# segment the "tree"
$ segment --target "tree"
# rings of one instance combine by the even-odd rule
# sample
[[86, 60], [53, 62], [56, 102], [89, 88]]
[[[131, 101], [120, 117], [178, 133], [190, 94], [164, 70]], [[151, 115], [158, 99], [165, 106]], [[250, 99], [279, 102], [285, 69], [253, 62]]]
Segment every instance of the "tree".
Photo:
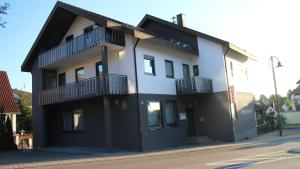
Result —
[[22, 94], [20, 92], [19, 96], [20, 98], [21, 99], [17, 100], [17, 104], [19, 105], [20, 113], [17, 117], [17, 131], [25, 130], [27, 132], [32, 132], [32, 109], [30, 103], [27, 102]]
[[0, 23], [0, 27], [5, 28], [5, 26], [7, 22], [3, 21], [3, 18], [1, 16], [3, 15], [7, 15], [7, 10], [9, 9], [10, 5], [9, 3], [5, 3], [4, 5], [0, 5]]
[[16, 150], [17, 148], [17, 147], [14, 142], [13, 132], [12, 128], [12, 124], [10, 118], [8, 117], [6, 118], [5, 127], [5, 136], [6, 144], [5, 142], [6, 146], [5, 149], [8, 150]]

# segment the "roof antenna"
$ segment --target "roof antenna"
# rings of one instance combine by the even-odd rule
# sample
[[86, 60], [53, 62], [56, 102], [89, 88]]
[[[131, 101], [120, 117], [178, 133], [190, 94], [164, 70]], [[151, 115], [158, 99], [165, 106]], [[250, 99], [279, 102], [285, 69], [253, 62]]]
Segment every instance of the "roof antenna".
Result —
[[172, 19], [172, 23], [177, 24], [177, 16], [174, 16], [170, 19]]

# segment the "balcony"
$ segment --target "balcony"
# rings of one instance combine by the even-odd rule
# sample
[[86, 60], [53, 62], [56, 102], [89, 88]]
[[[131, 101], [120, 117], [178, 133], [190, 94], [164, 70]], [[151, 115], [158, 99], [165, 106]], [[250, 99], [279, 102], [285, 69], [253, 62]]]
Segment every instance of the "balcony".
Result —
[[125, 39], [123, 33], [119, 31], [107, 28], [101, 27], [99, 27], [90, 32], [77, 37], [70, 41], [59, 45], [47, 51], [42, 53], [38, 56], [39, 60], [39, 68], [48, 68], [52, 66], [53, 67], [57, 66], [56, 64], [60, 62], [68, 62], [69, 59], [73, 57], [75, 61], [75, 56], [77, 56], [81, 53], [82, 53], [99, 45], [105, 43], [112, 45], [114, 48], [123, 47], [124, 47], [125, 43]]
[[191, 77], [189, 78], [177, 79], [175, 83], [176, 83], [176, 90], [178, 95], [192, 94], [203, 93], [212, 93], [213, 91], [212, 80], [210, 79], [199, 77]]
[[123, 75], [115, 75], [109, 74], [111, 75], [103, 75], [98, 77], [87, 79], [80, 81], [68, 84], [54, 88], [44, 90], [39, 93], [39, 105], [45, 105], [58, 103], [72, 101], [89, 98], [104, 95], [119, 95], [128, 94], [128, 89], [127, 76]]

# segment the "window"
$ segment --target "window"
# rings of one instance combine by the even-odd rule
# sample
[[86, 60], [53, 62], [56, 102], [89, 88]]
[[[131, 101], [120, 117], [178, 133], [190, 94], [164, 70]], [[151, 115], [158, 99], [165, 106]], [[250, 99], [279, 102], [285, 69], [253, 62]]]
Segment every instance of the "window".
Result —
[[72, 131], [72, 112], [63, 112], [63, 130], [67, 132]]
[[76, 77], [76, 82], [83, 80], [84, 80], [84, 73], [85, 75], [84, 71], [84, 67], [82, 67], [75, 70], [75, 77], [76, 75], [75, 79]]
[[154, 58], [153, 56], [149, 56], [145, 55], [144, 58], [144, 68], [145, 74], [154, 75], [155, 75], [155, 67]]
[[190, 77], [189, 65], [185, 64], [182, 65], [183, 69], [183, 77], [186, 78]]
[[58, 86], [62, 86], [66, 84], [66, 74], [64, 73], [62, 73], [58, 75]]
[[193, 68], [193, 72], [194, 76], [199, 76], [199, 69], [198, 65], [194, 65]]
[[174, 75], [173, 62], [168, 60], [165, 60], [165, 67], [166, 73], [166, 77], [170, 78], [174, 78]]
[[73, 34], [68, 36], [65, 38], [66, 43], [67, 42], [68, 42], [72, 40], [73, 40], [74, 36]]
[[79, 110], [69, 111], [63, 112], [63, 131], [68, 132], [79, 131], [83, 131], [84, 129], [83, 111], [81, 109], [77, 109]]
[[103, 66], [102, 61], [98, 62], [96, 64], [96, 75], [98, 78], [98, 76], [103, 74]]
[[176, 110], [176, 102], [174, 101], [166, 101], [164, 109], [165, 113], [166, 123], [167, 126], [177, 126], [178, 118]]
[[73, 117], [73, 128], [74, 126], [73, 130], [76, 131], [83, 131], [84, 127], [83, 129], [83, 111], [81, 110], [74, 110]]
[[230, 64], [231, 76], [234, 77], [234, 73], [233, 64], [231, 61]]
[[148, 111], [148, 126], [150, 130], [153, 130], [158, 129], [162, 127], [162, 121], [161, 110], [161, 106], [159, 101], [150, 101], [152, 102], [148, 102], [148, 107], [147, 105]]

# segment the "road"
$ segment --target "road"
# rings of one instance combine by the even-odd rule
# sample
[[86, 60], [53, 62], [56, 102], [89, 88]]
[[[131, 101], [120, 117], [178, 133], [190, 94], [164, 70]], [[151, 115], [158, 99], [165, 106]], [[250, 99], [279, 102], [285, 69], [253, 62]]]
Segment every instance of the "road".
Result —
[[90, 162], [74, 164], [41, 167], [41, 169], [83, 169], [97, 169], [101, 168], [108, 169], [115, 169], [119, 168], [126, 169], [197, 169], [229, 169], [244, 168], [255, 169], [259, 168], [268, 169], [300, 169], [300, 154], [293, 154], [286, 152], [294, 147], [300, 147], [300, 139], [289, 139], [291, 140], [277, 141], [271, 141], [260, 144], [250, 145], [243, 145], [231, 147], [227, 147], [209, 150], [196, 151], [166, 155], [148, 157], [144, 157], [128, 159], [107, 161]]

